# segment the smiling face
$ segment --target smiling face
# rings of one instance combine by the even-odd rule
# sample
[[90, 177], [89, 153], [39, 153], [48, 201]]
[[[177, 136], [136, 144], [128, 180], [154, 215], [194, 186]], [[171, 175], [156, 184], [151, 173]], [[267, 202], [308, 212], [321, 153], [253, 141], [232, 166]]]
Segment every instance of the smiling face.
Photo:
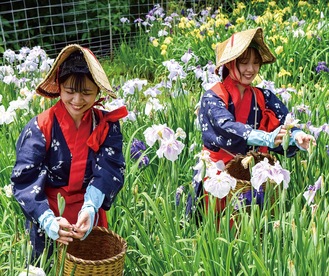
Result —
[[250, 85], [255, 78], [259, 72], [260, 68], [262, 64], [262, 60], [260, 55], [256, 49], [250, 47], [240, 56], [236, 59], [236, 63], [235, 61], [233, 66], [229, 68], [230, 74], [232, 78], [237, 80], [243, 85]]
[[61, 99], [65, 106], [67, 110], [75, 122], [77, 127], [79, 126], [82, 118], [84, 114], [88, 109], [92, 107], [96, 99], [99, 90], [96, 84], [91, 80], [84, 74], [80, 75], [72, 75], [67, 78], [64, 82], [60, 84], [60, 95]]

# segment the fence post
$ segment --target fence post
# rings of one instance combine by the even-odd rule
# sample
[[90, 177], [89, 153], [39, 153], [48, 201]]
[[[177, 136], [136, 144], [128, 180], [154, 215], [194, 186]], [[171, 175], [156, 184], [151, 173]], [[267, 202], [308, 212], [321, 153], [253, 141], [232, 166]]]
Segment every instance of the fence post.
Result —
[[[1, 17], [0, 15], [0, 28], [2, 36], [2, 44], [4, 48], [4, 51], [7, 50], [6, 47], [6, 40], [3, 27]], [[1, 45], [0, 43], [0, 47], [2, 47]]]
[[110, 44], [110, 56], [112, 61], [113, 55], [113, 51], [112, 36], [112, 29], [111, 14], [111, 4], [109, 2], [108, 0], [108, 2], [109, 20], [109, 28]]

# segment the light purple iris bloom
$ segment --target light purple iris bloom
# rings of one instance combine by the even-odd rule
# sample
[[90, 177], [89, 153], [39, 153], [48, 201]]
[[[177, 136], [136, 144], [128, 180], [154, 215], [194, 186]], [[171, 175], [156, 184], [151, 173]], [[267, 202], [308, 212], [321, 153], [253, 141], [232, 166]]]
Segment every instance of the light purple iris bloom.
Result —
[[310, 185], [307, 191], [303, 193], [303, 195], [306, 200], [308, 205], [309, 205], [314, 202], [314, 198], [316, 194], [317, 190], [319, 190], [323, 184], [323, 179], [322, 174], [315, 183], [314, 185]]
[[268, 180], [273, 181], [277, 184], [279, 184], [283, 181], [283, 188], [287, 190], [290, 179], [290, 173], [289, 171], [282, 168], [278, 161], [275, 162], [274, 166], [270, 164], [268, 159], [266, 157], [264, 160], [256, 164], [252, 169], [252, 176], [250, 181], [253, 187], [258, 191], [260, 190], [261, 185], [267, 181]]
[[312, 125], [309, 125], [308, 128], [310, 132], [314, 135], [315, 139], [319, 139], [318, 138], [321, 132], [325, 132], [329, 134], [329, 125], [326, 123], [321, 126], [317, 127], [316, 127]]
[[220, 175], [217, 174], [210, 178], [207, 178], [204, 182], [204, 189], [209, 193], [216, 197], [221, 199], [228, 195], [231, 189], [235, 189], [237, 180], [231, 176], [226, 172], [225, 171], [218, 174]]
[[125, 17], [121, 17], [123, 18], [120, 18], [120, 22], [124, 24], [127, 23], [129, 23], [129, 19]]
[[178, 156], [182, 151], [185, 145], [181, 142], [177, 140], [176, 140], [174, 136], [172, 136], [168, 139], [162, 139], [160, 143], [160, 147], [156, 152], [159, 158], [165, 157], [167, 159], [173, 162], [178, 159]]
[[182, 79], [184, 79], [187, 75], [183, 68], [178, 62], [173, 59], [172, 60], [166, 61], [165, 61], [162, 63], [169, 71], [170, 72], [168, 78], [171, 80], [177, 80], [177, 78]]

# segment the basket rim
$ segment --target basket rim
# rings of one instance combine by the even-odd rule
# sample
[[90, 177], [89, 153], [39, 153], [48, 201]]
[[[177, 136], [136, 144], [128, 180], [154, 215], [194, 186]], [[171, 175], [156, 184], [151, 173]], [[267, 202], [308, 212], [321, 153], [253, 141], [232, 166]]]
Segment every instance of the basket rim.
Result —
[[122, 244], [122, 249], [120, 253], [112, 257], [100, 260], [87, 260], [80, 258], [74, 256], [68, 252], [66, 252], [66, 254], [65, 258], [70, 261], [80, 264], [91, 265], [97, 265], [108, 264], [113, 263], [123, 258], [125, 255], [127, 248], [127, 243], [125, 239], [124, 239], [116, 233], [104, 227], [98, 226], [96, 226], [92, 229], [104, 232], [105, 232], [113, 236], [119, 240]]

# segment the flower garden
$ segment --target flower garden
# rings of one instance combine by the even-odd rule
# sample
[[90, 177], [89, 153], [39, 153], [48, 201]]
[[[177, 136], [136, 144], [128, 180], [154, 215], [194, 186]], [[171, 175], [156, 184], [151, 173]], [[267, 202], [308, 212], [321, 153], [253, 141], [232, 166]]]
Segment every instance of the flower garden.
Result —
[[[126, 18], [121, 19], [122, 24], [136, 24], [140, 32], [132, 44], [124, 37], [112, 60], [102, 57], [101, 62], [119, 99], [104, 102], [104, 108], [111, 111], [125, 104], [130, 114], [122, 120], [126, 165], [125, 184], [108, 213], [109, 228], [123, 237], [128, 242], [124, 271], [124, 275], [329, 275], [329, 194], [328, 190], [329, 154], [329, 6], [326, 1], [263, 1], [252, 0], [247, 4], [237, 3], [230, 10], [207, 7], [201, 10], [183, 9], [167, 12], [158, 4], [145, 17], [131, 22]], [[314, 135], [318, 144], [307, 151], [299, 151], [294, 157], [276, 156], [278, 162], [271, 166], [266, 160], [252, 167], [252, 183], [266, 182], [270, 187], [265, 194], [263, 207], [253, 199], [248, 207], [236, 194], [221, 215], [219, 228], [216, 227], [216, 218], [213, 212], [203, 213], [201, 222], [194, 216], [186, 216], [185, 211], [188, 194], [193, 194], [193, 177], [211, 176], [211, 171], [218, 168], [218, 164], [211, 164], [202, 150], [201, 134], [196, 115], [200, 98], [204, 92], [221, 79], [214, 71], [215, 63], [214, 46], [235, 32], [258, 26], [264, 29], [265, 39], [278, 60], [273, 64], [263, 66], [254, 85], [270, 89], [282, 99], [292, 113], [291, 123]], [[21, 130], [30, 119], [56, 102], [36, 95], [34, 89], [47, 72], [53, 61], [42, 48], [36, 46], [31, 49], [24, 47], [19, 51], [4, 51], [4, 63], [0, 67], [0, 147], [2, 154], [0, 160], [0, 275], [19, 275], [29, 263], [31, 250], [24, 228], [24, 217], [12, 194], [10, 177], [15, 158], [15, 144]], [[215, 207], [216, 197], [226, 196], [234, 185], [223, 172], [219, 177], [205, 184], [210, 194], [210, 208]], [[52, 275], [56, 275], [58, 264], [56, 256], [50, 261], [43, 256], [38, 267]]]

